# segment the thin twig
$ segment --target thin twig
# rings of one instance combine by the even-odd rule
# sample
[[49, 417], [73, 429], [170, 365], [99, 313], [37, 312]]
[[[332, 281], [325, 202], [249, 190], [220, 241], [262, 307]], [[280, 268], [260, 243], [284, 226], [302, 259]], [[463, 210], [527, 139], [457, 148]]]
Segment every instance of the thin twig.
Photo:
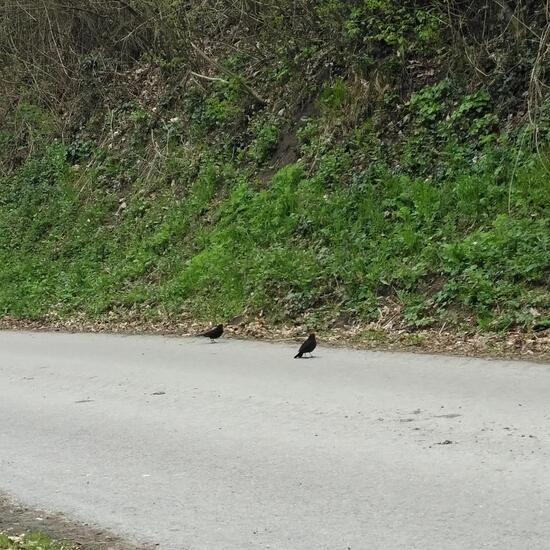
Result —
[[238, 79], [244, 89], [254, 97], [260, 104], [265, 105], [269, 102], [264, 99], [238, 75], [227, 69], [221, 65], [211, 58], [192, 42], [189, 42], [193, 48], [205, 61], [230, 77]]
[[212, 81], [221, 82], [227, 84], [228, 84], [228, 80], [218, 77], [212, 77], [200, 74], [190, 70], [190, 74], [196, 77], [198, 77], [205, 80]]

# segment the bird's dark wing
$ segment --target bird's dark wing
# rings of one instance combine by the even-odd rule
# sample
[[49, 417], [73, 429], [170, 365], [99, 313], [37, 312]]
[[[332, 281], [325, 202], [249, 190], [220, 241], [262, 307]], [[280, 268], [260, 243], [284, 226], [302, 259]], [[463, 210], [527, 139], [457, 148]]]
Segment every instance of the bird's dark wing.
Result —
[[213, 338], [217, 338], [221, 336], [223, 333], [223, 325], [219, 325], [202, 334], [200, 335], [203, 336]]
[[312, 342], [310, 338], [309, 338], [305, 340], [300, 347], [299, 352], [302, 353], [306, 353], [310, 351], [311, 346]]

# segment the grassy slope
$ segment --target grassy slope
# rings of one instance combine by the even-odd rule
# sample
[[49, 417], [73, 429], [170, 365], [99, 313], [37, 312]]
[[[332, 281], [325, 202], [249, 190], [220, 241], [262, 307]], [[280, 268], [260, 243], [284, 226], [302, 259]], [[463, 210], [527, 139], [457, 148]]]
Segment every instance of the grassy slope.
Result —
[[[265, 25], [250, 30], [244, 21], [219, 22], [215, 9], [202, 28], [187, 20], [203, 53], [192, 62], [151, 46], [134, 61], [126, 61], [117, 75], [87, 69], [81, 58], [76, 73], [85, 83], [75, 95], [81, 106], [61, 140], [59, 114], [36, 95], [19, 92], [0, 134], [10, 155], [23, 157], [15, 163], [6, 158], [0, 182], [0, 314], [18, 318], [85, 315], [89, 319], [133, 314], [153, 321], [190, 315], [197, 319], [227, 319], [264, 313], [273, 324], [301, 318], [317, 328], [344, 321], [376, 322], [402, 328], [477, 326], [479, 330], [544, 329], [550, 325], [550, 179], [548, 151], [548, 103], [540, 100], [537, 123], [538, 151], [530, 147], [533, 129], [520, 114], [525, 107], [517, 88], [528, 84], [530, 71], [506, 79], [499, 71], [486, 80], [464, 62], [448, 38], [448, 28], [435, 9], [396, 9], [393, 2], [367, 3], [354, 11], [337, 2], [315, 2], [322, 28], [282, 23], [272, 11], [254, 13]], [[232, 32], [233, 47], [216, 50], [209, 42], [225, 23]], [[222, 79], [215, 82], [192, 76], [181, 87], [181, 73], [192, 68], [195, 73]], [[254, 42], [264, 46], [259, 64]], [[94, 96], [99, 86], [105, 95]]]

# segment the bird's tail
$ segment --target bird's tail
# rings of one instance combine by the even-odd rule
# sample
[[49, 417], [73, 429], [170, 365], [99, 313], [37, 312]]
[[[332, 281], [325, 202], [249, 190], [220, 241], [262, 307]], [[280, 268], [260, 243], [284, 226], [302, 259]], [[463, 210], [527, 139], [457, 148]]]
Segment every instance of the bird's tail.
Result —
[[295, 358], [302, 358], [303, 354], [302, 352], [298, 352], [294, 357]]

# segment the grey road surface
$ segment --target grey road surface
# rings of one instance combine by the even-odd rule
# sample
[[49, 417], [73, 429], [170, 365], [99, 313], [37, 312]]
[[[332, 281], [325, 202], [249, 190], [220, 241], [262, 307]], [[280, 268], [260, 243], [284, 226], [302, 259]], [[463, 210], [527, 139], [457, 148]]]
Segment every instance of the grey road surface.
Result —
[[314, 359], [294, 360], [295, 346], [224, 339], [215, 345], [200, 339], [0, 332], [0, 492], [29, 505], [109, 528], [136, 543], [155, 543], [165, 550], [349, 550], [544, 550], [550, 548], [550, 369], [549, 365], [390, 353], [371, 353], [318, 347]]

